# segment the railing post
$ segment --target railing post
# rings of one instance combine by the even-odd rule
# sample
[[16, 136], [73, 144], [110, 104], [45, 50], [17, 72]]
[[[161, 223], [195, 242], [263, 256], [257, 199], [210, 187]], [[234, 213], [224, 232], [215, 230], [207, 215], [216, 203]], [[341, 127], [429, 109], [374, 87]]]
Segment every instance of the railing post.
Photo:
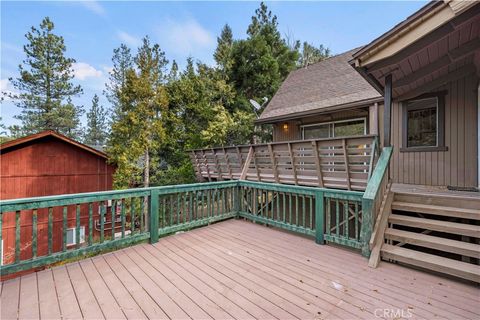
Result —
[[159, 236], [158, 227], [159, 229], [159, 191], [157, 190], [151, 190], [150, 197], [150, 207], [148, 221], [149, 221], [150, 241], [150, 243], [154, 243], [158, 242]]
[[317, 244], [324, 244], [324, 218], [325, 216], [324, 211], [325, 213], [324, 206], [324, 194], [322, 191], [318, 191], [315, 195], [315, 230], [316, 234], [315, 236], [315, 240]]
[[370, 252], [369, 241], [373, 230], [372, 219], [372, 214], [373, 202], [372, 200], [363, 198], [362, 201], [362, 221], [360, 233], [360, 240], [362, 244], [362, 255], [367, 258], [370, 256]]
[[240, 208], [240, 190], [241, 186], [240, 185], [240, 181], [237, 181], [236, 186], [235, 185], [233, 196], [234, 194], [234, 211], [236, 214], [238, 219], [239, 216]]

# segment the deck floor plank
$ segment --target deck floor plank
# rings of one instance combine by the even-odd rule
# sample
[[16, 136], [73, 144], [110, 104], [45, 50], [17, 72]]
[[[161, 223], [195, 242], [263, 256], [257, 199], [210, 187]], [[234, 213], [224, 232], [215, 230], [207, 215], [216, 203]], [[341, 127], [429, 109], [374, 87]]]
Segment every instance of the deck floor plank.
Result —
[[16, 278], [9, 280], [5, 281], [2, 286], [2, 290], [0, 310], [1, 319], [17, 319], [18, 315], [19, 300], [20, 292], [20, 278]]
[[83, 271], [88, 282], [94, 294], [103, 313], [107, 319], [126, 319], [125, 315], [119, 306], [117, 302], [90, 259], [86, 259], [81, 261], [80, 262], [80, 266]]
[[290, 318], [309, 319], [313, 317], [314, 313], [308, 309], [307, 304], [308, 302], [298, 297], [297, 297], [273, 283], [268, 282], [260, 278], [252, 279], [249, 272], [238, 273], [225, 267], [217, 262], [199, 254], [187, 247], [181, 247], [181, 240], [174, 237], [169, 237], [167, 240], [170, 244], [176, 245], [178, 249], [186, 252], [199, 261], [204, 261], [207, 265], [233, 280], [244, 285], [247, 289], [257, 293], [258, 295], [274, 304], [287, 313], [282, 318]]
[[123, 283], [124, 287], [128, 290], [139, 306], [148, 318], [153, 319], [169, 319], [165, 313], [156, 302], [139, 283], [118, 260], [113, 253], [108, 253], [110, 254], [102, 255], [105, 261], [117, 276], [119, 280]]
[[[425, 294], [418, 294], [418, 291], [411, 288], [399, 286], [395, 286], [395, 290], [389, 290], [392, 286], [387, 286], [382, 282], [378, 282], [378, 271], [374, 273], [377, 278], [363, 277], [357, 277], [361, 269], [355, 268], [349, 273], [342, 274], [341, 279], [347, 283], [355, 290], [355, 286], [359, 286], [359, 293], [370, 293], [376, 300], [380, 299], [385, 303], [393, 303], [397, 301], [403, 301], [406, 305], [417, 304], [421, 302], [422, 307], [426, 308], [426, 312], [431, 312], [437, 308], [442, 309], [448, 314], [450, 313], [455, 316], [473, 317], [472, 313], [463, 311], [476, 307], [472, 304], [470, 304], [463, 299], [452, 303], [451, 297], [445, 297], [445, 290], [437, 290], [443, 295], [437, 300], [432, 298], [433, 295], [431, 290]], [[296, 271], [298, 267], [306, 269], [307, 274], [318, 276], [323, 276], [328, 274], [333, 275], [338, 279], [339, 275], [341, 269], [347, 269], [356, 264], [349, 264], [349, 266], [345, 266], [344, 259], [337, 261], [331, 254], [327, 263], [321, 260], [315, 260], [315, 258], [307, 254], [300, 255], [305, 248], [300, 246], [294, 250], [287, 250], [282, 253], [282, 249], [273, 244], [270, 246], [265, 246], [266, 256], [261, 257], [259, 263], [272, 258], [271, 251], [279, 254], [274, 255], [275, 258], [282, 256], [292, 260]], [[267, 239], [258, 239], [257, 234], [261, 233], [253, 230], [252, 237], [249, 243], [247, 235], [252, 231], [242, 230], [236, 235], [230, 229], [228, 234], [222, 230], [216, 231], [213, 225], [208, 232], [212, 231], [212, 238], [215, 232], [219, 232], [224, 234], [224, 238], [219, 242], [222, 243], [233, 237], [237, 237], [237, 241], [248, 241], [244, 247], [255, 243], [254, 251], [266, 245]], [[266, 238], [275, 239], [276, 234], [282, 234], [276, 230], [270, 230], [271, 234], [264, 235]], [[315, 261], [314, 266], [304, 263], [308, 260]], [[365, 272], [371, 272], [378, 269], [367, 268]], [[403, 267], [395, 266], [401, 271], [407, 269]], [[407, 285], [415, 283], [410, 280]], [[476, 295], [472, 297], [478, 297], [478, 290]], [[377, 293], [381, 293], [380, 298]], [[269, 233], [265, 231], [262, 233]]]
[[136, 261], [142, 260], [158, 271], [162, 273], [163, 278], [168, 279], [173, 287], [176, 288], [186, 295], [192, 303], [197, 305], [207, 313], [211, 317], [215, 319], [233, 319], [232, 315], [228, 313], [215, 303], [215, 300], [212, 300], [205, 295], [199, 290], [181, 278], [177, 271], [169, 269], [168, 265], [164, 265], [160, 260], [155, 261], [155, 257], [150, 254], [142, 245], [135, 248], [139, 260]]
[[98, 272], [105, 282], [111, 293], [128, 319], [147, 319], [147, 317], [140, 307], [136, 302], [129, 291], [125, 288], [123, 284], [113, 270], [109, 267], [104, 258], [100, 256], [92, 258], [92, 261], [96, 268]]
[[[234, 310], [240, 309], [256, 319], [270, 319], [274, 318], [273, 315], [268, 312], [234, 290], [227, 286], [207, 272], [206, 269], [202, 268], [188, 260], [172, 252], [168, 248], [161, 246], [147, 246], [147, 249], [165, 262], [168, 258], [174, 263], [172, 267], [182, 267], [188, 272], [183, 275], [191, 281], [199, 280], [198, 286], [201, 287], [202, 283], [214, 290], [219, 294], [220, 300], [216, 300], [219, 302], [222, 301], [222, 295], [225, 299], [225, 304], [221, 304]], [[242, 313], [236, 312], [237, 317], [242, 316]], [[192, 275], [193, 279], [187, 276]], [[228, 303], [229, 300], [232, 303]], [[245, 317], [246, 319], [250, 317]]]
[[38, 292], [37, 277], [36, 273], [32, 273], [25, 276], [21, 278], [18, 317], [21, 319], [34, 319], [40, 317], [39, 308], [39, 299]]
[[189, 317], [184, 310], [173, 301], [159, 286], [155, 284], [149, 276], [132, 260], [128, 256], [125, 252], [127, 250], [133, 250], [130, 248], [114, 252], [115, 256], [118, 260], [131, 274], [138, 282], [148, 293], [162, 309], [170, 319], [188, 319]]
[[[83, 317], [80, 307], [71, 282], [65, 266], [60, 266], [52, 269], [53, 276], [59, 304], [59, 308], [63, 319], [78, 319]], [[43, 295], [44, 288], [41, 288], [41, 295]]]
[[45, 272], [38, 272], [37, 277], [39, 292], [43, 292], [39, 297], [40, 317], [43, 319], [57, 319], [61, 318], [61, 315], [55, 287], [55, 283], [53, 278], [53, 274], [51, 270], [45, 270]]
[[440, 319], [480, 319], [480, 288], [471, 284], [389, 263], [381, 263], [377, 269], [368, 268], [368, 261], [356, 252], [332, 246], [318, 246], [312, 239], [241, 220], [229, 220], [164, 238], [155, 244], [142, 244], [9, 280], [0, 282], [1, 319], [59, 319], [98, 319], [102, 318], [121, 319], [209, 319], [372, 319], [376, 309], [410, 310], [415, 318]]
[[95, 295], [90, 286], [84, 273], [78, 262], [66, 265], [66, 267], [81, 310], [84, 318], [93, 319], [104, 319], [105, 317]]

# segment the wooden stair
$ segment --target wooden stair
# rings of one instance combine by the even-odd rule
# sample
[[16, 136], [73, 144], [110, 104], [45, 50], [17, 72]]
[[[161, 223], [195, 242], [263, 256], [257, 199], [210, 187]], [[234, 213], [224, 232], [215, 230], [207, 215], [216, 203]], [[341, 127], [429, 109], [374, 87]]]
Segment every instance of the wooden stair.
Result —
[[414, 250], [402, 248], [402, 247], [384, 244], [382, 248], [382, 258], [396, 261], [411, 265], [417, 266], [423, 268], [428, 269], [462, 278], [476, 282], [480, 282], [480, 266], [430, 254]]
[[369, 266], [376, 267], [380, 259], [396, 262], [442, 273], [480, 283], [480, 197], [470, 197], [466, 199], [455, 194], [449, 195], [444, 192], [440, 195], [418, 193], [398, 192], [392, 189], [389, 196], [391, 203], [386, 200], [387, 205], [377, 222], [381, 222], [375, 229], [376, 240], [372, 237], [370, 245], [372, 250]]

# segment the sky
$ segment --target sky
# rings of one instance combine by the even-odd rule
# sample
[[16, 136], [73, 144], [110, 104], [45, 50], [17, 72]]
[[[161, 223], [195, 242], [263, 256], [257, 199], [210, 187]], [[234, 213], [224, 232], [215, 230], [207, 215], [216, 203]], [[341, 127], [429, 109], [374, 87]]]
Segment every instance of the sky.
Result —
[[[189, 56], [214, 66], [213, 53], [216, 46], [216, 39], [226, 22], [231, 26], [235, 39], [245, 38], [248, 25], [255, 10], [260, 5], [258, 1], [240, 2], [231, 1], [225, 2], [213, 1], [209, 2], [111, 1], [10, 1], [1, 0], [0, 5], [1, 14], [0, 88], [2, 92], [15, 90], [7, 79], [18, 76], [18, 66], [24, 58], [23, 47], [26, 43], [25, 35], [32, 26], [38, 26], [43, 18], [47, 16], [55, 23], [55, 33], [64, 37], [67, 49], [66, 56], [76, 59], [74, 66], [75, 83], [81, 85], [84, 91], [83, 95], [73, 100], [78, 105], [83, 105], [87, 112], [91, 106], [91, 100], [94, 94], [101, 96], [100, 101], [105, 107], [109, 107], [103, 92], [111, 65], [113, 49], [124, 43], [136, 50], [143, 36], [147, 35], [163, 49], [169, 61], [176, 60], [182, 68]], [[266, 4], [278, 18], [279, 28], [282, 34], [317, 46], [323, 44], [336, 54], [367, 44], [413, 13], [424, 5], [426, 1], [318, 1], [298, 2], [277, 1]], [[10, 101], [4, 101], [1, 106], [2, 122], [8, 126], [20, 122], [13, 117], [21, 111]], [[86, 121], [85, 115], [81, 118], [84, 125]]]

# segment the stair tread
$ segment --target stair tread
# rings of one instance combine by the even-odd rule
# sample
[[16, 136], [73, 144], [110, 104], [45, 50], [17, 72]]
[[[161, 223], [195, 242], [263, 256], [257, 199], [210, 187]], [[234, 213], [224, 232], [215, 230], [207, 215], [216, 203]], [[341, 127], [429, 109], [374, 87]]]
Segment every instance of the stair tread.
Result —
[[420, 209], [436, 211], [451, 211], [457, 213], [466, 213], [474, 215], [478, 215], [478, 218], [480, 218], [480, 208], [479, 210], [475, 209], [461, 208], [453, 207], [448, 207], [437, 205], [425, 204], [421, 204], [409, 202], [399, 201], [394, 201], [392, 204], [392, 208], [394, 209], [409, 208], [416, 209]]
[[448, 239], [440, 237], [423, 234], [390, 228], [385, 229], [385, 237], [389, 239], [393, 236], [397, 238], [405, 239], [406, 244], [407, 243], [441, 250], [443, 248], [445, 251], [462, 254], [474, 257], [480, 257], [480, 245], [462, 241]]
[[384, 244], [381, 249], [382, 255], [386, 256], [385, 258], [390, 259], [409, 264], [414, 265], [457, 276], [479, 282], [480, 280], [480, 266], [447, 258], [421, 252], [392, 245]]
[[472, 236], [480, 236], [480, 226], [473, 225], [454, 222], [436, 220], [432, 219], [424, 218], [413, 217], [395, 214], [390, 214], [389, 221], [397, 224], [408, 223], [409, 226], [416, 226], [421, 227], [426, 225], [443, 227], [449, 229], [458, 229], [463, 230], [474, 233], [479, 233]]

